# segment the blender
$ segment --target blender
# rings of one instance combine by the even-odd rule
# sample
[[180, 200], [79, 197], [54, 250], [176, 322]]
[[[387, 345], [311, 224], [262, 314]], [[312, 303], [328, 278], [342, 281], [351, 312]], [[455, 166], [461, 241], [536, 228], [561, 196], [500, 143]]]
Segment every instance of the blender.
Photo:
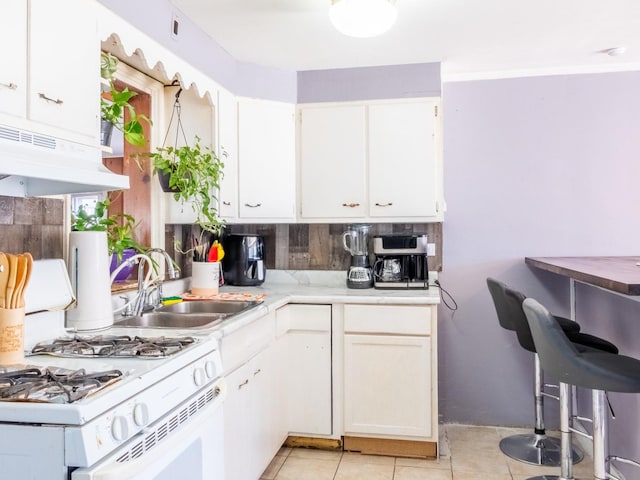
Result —
[[356, 289], [363, 288], [373, 288], [373, 280], [372, 269], [369, 263], [368, 250], [368, 233], [371, 225], [357, 224], [348, 226], [348, 230], [343, 233], [343, 247], [352, 255], [351, 264], [347, 273], [347, 287]]

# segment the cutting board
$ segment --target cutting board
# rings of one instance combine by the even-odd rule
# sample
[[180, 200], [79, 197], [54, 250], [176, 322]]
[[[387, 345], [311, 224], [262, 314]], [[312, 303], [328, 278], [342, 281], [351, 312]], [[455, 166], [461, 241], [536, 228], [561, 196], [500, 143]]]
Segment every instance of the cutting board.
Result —
[[197, 295], [190, 293], [185, 293], [179, 296], [186, 301], [210, 300], [221, 301], [256, 301], [264, 299], [267, 295], [265, 294], [254, 294], [238, 292], [223, 292], [216, 295], [207, 296]]

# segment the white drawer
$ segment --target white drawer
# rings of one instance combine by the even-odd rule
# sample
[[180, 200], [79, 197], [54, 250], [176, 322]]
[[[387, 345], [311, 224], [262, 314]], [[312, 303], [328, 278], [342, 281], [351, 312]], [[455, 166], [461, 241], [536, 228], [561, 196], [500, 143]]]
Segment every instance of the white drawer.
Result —
[[301, 331], [331, 332], [331, 305], [295, 304], [289, 304], [277, 310], [276, 315], [276, 334], [278, 337], [292, 330]]
[[344, 309], [344, 332], [383, 333], [417, 335], [431, 335], [432, 306], [416, 305], [363, 305], [345, 304]]
[[271, 343], [275, 335], [275, 313], [270, 313], [232, 333], [222, 338], [221, 345], [221, 352], [224, 372], [229, 372], [248, 360]]

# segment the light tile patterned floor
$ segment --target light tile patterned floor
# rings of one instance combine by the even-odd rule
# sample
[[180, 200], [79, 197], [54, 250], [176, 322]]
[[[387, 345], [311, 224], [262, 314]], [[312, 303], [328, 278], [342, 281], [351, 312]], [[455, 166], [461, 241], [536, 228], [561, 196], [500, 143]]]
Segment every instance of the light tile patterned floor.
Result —
[[[559, 467], [539, 467], [512, 460], [501, 452], [498, 445], [501, 438], [514, 434], [529, 433], [529, 430], [494, 427], [483, 427], [447, 424], [441, 427], [440, 460], [429, 460], [367, 455], [362, 455], [358, 453], [325, 451], [300, 448], [282, 448], [262, 475], [261, 480], [524, 480], [530, 477], [540, 475], [559, 475]], [[588, 456], [583, 461], [574, 466], [574, 476], [581, 478], [591, 478], [592, 461]]]

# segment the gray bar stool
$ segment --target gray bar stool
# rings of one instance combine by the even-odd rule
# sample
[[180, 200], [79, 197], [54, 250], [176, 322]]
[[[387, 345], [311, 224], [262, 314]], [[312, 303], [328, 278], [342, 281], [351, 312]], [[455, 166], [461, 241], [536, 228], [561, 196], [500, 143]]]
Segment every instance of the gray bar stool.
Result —
[[569, 408], [561, 408], [562, 462], [560, 480], [573, 480], [573, 475], [570, 448], [573, 432], [582, 434], [593, 440], [594, 479], [601, 480], [616, 479], [610, 473], [610, 460], [617, 460], [640, 468], [640, 463], [620, 457], [609, 456], [608, 445], [608, 421], [605, 397], [605, 391], [640, 393], [640, 360], [627, 356], [601, 352], [587, 351], [579, 351], [562, 329], [555, 318], [537, 301], [529, 298], [524, 301], [523, 306], [543, 368], [560, 381], [561, 406], [563, 403], [562, 398], [568, 395], [569, 385], [592, 389], [592, 416], [593, 436], [586, 435], [574, 429], [572, 424], [573, 418], [569, 402], [565, 402]]
[[[513, 459], [534, 465], [547, 466], [561, 466], [561, 439], [546, 435], [544, 420], [544, 395], [555, 399], [559, 398], [542, 390], [548, 385], [544, 384], [542, 368], [522, 305], [525, 295], [518, 291], [510, 288], [504, 283], [492, 278], [487, 278], [487, 285], [493, 300], [500, 325], [504, 328], [515, 332], [521, 346], [526, 350], [534, 353], [534, 391], [535, 421], [534, 432], [530, 434], [513, 435], [502, 439], [499, 446], [502, 452]], [[614, 354], [619, 351], [614, 345], [604, 339], [580, 332], [580, 325], [570, 320], [560, 317], [555, 317], [563, 330], [580, 350], [606, 351]], [[584, 457], [579, 449], [572, 447], [571, 459], [576, 464]]]

